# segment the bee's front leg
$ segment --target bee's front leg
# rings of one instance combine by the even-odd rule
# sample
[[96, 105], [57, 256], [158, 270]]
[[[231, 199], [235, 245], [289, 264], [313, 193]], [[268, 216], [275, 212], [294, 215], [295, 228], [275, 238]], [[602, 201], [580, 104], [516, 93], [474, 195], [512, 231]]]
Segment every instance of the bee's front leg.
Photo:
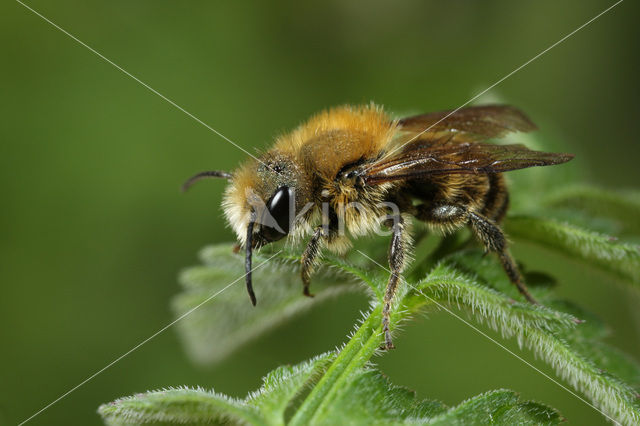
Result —
[[301, 276], [304, 288], [302, 293], [306, 296], [313, 297], [309, 290], [310, 284], [310, 278], [316, 265], [319, 253], [322, 247], [322, 244], [326, 237], [324, 226], [320, 225], [315, 230], [309, 242], [306, 247], [301, 259]]
[[401, 215], [396, 215], [392, 217], [394, 222], [392, 229], [393, 233], [388, 253], [389, 263], [391, 272], [384, 297], [383, 303], [382, 320], [382, 325], [385, 341], [382, 348], [388, 350], [394, 348], [390, 331], [390, 316], [391, 306], [399, 284], [405, 263], [405, 257], [408, 241], [408, 236], [404, 220]]

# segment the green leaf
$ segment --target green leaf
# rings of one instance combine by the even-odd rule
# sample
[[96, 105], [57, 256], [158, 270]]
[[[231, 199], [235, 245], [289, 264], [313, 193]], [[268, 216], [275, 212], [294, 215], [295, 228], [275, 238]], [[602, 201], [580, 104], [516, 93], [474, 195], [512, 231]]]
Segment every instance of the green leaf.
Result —
[[235, 399], [199, 388], [194, 389], [186, 388], [170, 388], [165, 390], [152, 391], [123, 398], [100, 406], [98, 411], [108, 425], [133, 425], [149, 423], [160, 424], [183, 424], [190, 425], [213, 424], [225, 424], [230, 422], [236, 424], [249, 424], [258, 425], [265, 424], [255, 409]]
[[415, 393], [405, 388], [391, 385], [388, 380], [377, 371], [362, 369], [352, 377], [348, 386], [340, 390], [329, 411], [325, 412], [323, 416], [314, 418], [314, 423], [320, 425], [351, 424], [383, 425], [398, 424], [435, 424], [448, 425], [455, 424], [464, 425], [469, 424], [524, 425], [557, 424], [563, 420], [557, 411], [544, 405], [529, 401], [522, 403], [516, 393], [508, 390], [493, 391], [472, 398], [449, 410], [442, 402], [418, 399]]
[[[393, 311], [391, 319], [392, 328], [396, 327], [399, 322], [426, 305], [433, 305], [438, 300], [455, 303], [466, 303], [474, 309], [477, 315], [482, 315], [496, 326], [503, 329], [506, 335], [524, 337], [517, 332], [528, 327], [534, 329], [542, 328], [552, 330], [575, 326], [576, 320], [573, 316], [540, 306], [533, 306], [529, 304], [516, 304], [512, 299], [463, 277], [453, 269], [442, 265], [435, 269], [418, 288], [410, 284], [400, 292], [398, 305]], [[377, 352], [381, 342], [380, 320], [382, 315], [378, 304], [358, 329], [293, 417], [291, 424], [304, 424], [322, 422], [334, 409], [337, 400], [353, 378], [356, 373], [366, 366], [370, 358]], [[431, 294], [431, 299], [419, 291], [423, 288]], [[376, 288], [380, 283], [371, 283]]]
[[637, 392], [630, 386], [597, 365], [596, 360], [587, 358], [575, 345], [571, 345], [563, 336], [547, 332], [537, 331], [528, 334], [524, 342], [524, 346], [531, 350], [553, 367], [557, 374], [574, 388], [580, 391], [598, 408], [606, 415], [625, 424], [638, 424], [640, 420], [640, 407], [637, 400]]
[[381, 308], [378, 306], [372, 310], [348, 342], [342, 349], [334, 361], [301, 405], [291, 420], [290, 425], [305, 425], [316, 421], [325, 413], [331, 410], [332, 403], [341, 389], [347, 386], [356, 373], [366, 365], [379, 348], [381, 341], [381, 332], [380, 328], [381, 316]]
[[[527, 302], [519, 302], [466, 276], [444, 262], [436, 267], [428, 277], [413, 287], [416, 291], [406, 304], [414, 309], [413, 304], [429, 303], [444, 304], [455, 307], [469, 310], [476, 319], [503, 333], [503, 337], [516, 337], [519, 342], [525, 338], [527, 330], [539, 330], [554, 331], [566, 329], [573, 329], [580, 320], [572, 315], [552, 309], [542, 305], [534, 305]], [[480, 256], [468, 256], [475, 259]]]
[[555, 425], [561, 423], [564, 419], [556, 410], [540, 403], [529, 401], [521, 402], [517, 393], [507, 390], [495, 390], [472, 398], [436, 417], [429, 420], [428, 425], [464, 425], [473, 424], [518, 425]]
[[529, 215], [509, 216], [506, 225], [506, 231], [512, 238], [529, 240], [546, 247], [552, 248], [578, 259], [586, 261], [616, 275], [629, 283], [633, 284], [635, 288], [640, 288], [640, 246], [618, 242], [615, 238], [593, 232], [570, 224]]
[[638, 218], [640, 214], [640, 192], [631, 190], [623, 191], [599, 188], [591, 185], [568, 185], [556, 189], [542, 199], [542, 206], [586, 214], [593, 218], [615, 220], [619, 233], [640, 235], [640, 222]]
[[[120, 399], [100, 407], [98, 411], [108, 425], [161, 424], [219, 424], [284, 425], [288, 423], [286, 412], [296, 402], [296, 396], [314, 384], [335, 357], [335, 353], [328, 353], [293, 367], [280, 367], [267, 375], [263, 380], [263, 386], [243, 400], [234, 399], [201, 389], [171, 389], [150, 392]], [[543, 424], [556, 424], [562, 419], [557, 411], [536, 402], [521, 402], [515, 392], [503, 390], [491, 392], [478, 396], [450, 409], [438, 401], [420, 400], [415, 393], [404, 388], [394, 386], [376, 370], [361, 368], [353, 372], [348, 381], [338, 391], [330, 409], [314, 417], [311, 423], [319, 425], [348, 424], [361, 425], [434, 424], [458, 424], [481, 423], [491, 420], [493, 424], [502, 425], [520, 424], [524, 425]]]
[[335, 357], [335, 353], [326, 353], [293, 367], [280, 367], [270, 373], [264, 378], [262, 387], [255, 392], [249, 394], [245, 400], [238, 400], [198, 388], [194, 389], [183, 388], [149, 392], [119, 399], [111, 403], [102, 405], [98, 411], [109, 425], [121, 425], [163, 422], [173, 424], [228, 424], [285, 425], [285, 411], [298, 395], [314, 383]]
[[256, 392], [249, 395], [246, 400], [247, 404], [257, 407], [269, 424], [284, 424], [286, 410], [298, 395], [317, 381], [322, 373], [326, 371], [336, 354], [331, 352], [316, 357], [295, 367], [282, 366], [271, 372], [263, 379], [263, 386]]
[[332, 409], [326, 412], [323, 418], [316, 418], [316, 423], [321, 425], [352, 424], [365, 424], [374, 425], [397, 424], [405, 422], [415, 422], [419, 419], [426, 420], [446, 411], [446, 406], [439, 401], [419, 400], [415, 393], [405, 388], [391, 385], [386, 377], [374, 370], [363, 369], [354, 375], [347, 386], [340, 390], [332, 404]]
[[[231, 243], [204, 248], [200, 254], [203, 265], [189, 268], [183, 271], [179, 278], [184, 291], [173, 299], [172, 305], [178, 319], [184, 316], [177, 324], [182, 339], [192, 360], [201, 364], [210, 364], [222, 359], [257, 336], [311, 307], [313, 303], [317, 303], [336, 296], [346, 291], [353, 291], [356, 287], [353, 280], [348, 279], [346, 273], [324, 270], [314, 277], [313, 290], [316, 298], [303, 297], [297, 263], [287, 262], [288, 258], [284, 254], [259, 267], [272, 253], [268, 251], [255, 254], [253, 280], [258, 300], [258, 307], [251, 306], [244, 285], [244, 256], [233, 253]], [[234, 282], [229, 288], [224, 288]]]
[[[635, 390], [612, 373], [617, 372], [622, 374], [633, 383], [637, 381], [639, 370], [630, 360], [598, 340], [603, 334], [598, 326], [587, 323], [576, 324], [572, 315], [548, 308], [515, 304], [513, 309], [507, 309], [494, 298], [488, 298], [480, 291], [481, 285], [470, 283], [471, 279], [443, 264], [416, 287], [419, 293], [427, 297], [467, 311], [479, 322], [486, 324], [506, 337], [515, 336], [519, 345], [530, 350], [550, 365], [562, 379], [587, 396], [591, 403], [606, 415], [625, 424], [637, 424], [640, 420], [640, 408]], [[449, 263], [474, 267], [479, 280], [487, 280], [493, 273], [489, 263], [480, 268], [479, 253], [469, 252], [453, 256]], [[624, 359], [625, 363], [612, 369], [616, 362]]]
[[609, 374], [624, 379], [626, 383], [637, 391], [640, 390], [640, 366], [636, 363], [625, 353], [604, 343], [603, 340], [609, 336], [610, 331], [598, 317], [569, 302], [562, 302], [562, 309], [584, 320], [580, 326], [570, 332], [561, 333], [562, 337], [578, 352], [595, 363], [602, 373]]

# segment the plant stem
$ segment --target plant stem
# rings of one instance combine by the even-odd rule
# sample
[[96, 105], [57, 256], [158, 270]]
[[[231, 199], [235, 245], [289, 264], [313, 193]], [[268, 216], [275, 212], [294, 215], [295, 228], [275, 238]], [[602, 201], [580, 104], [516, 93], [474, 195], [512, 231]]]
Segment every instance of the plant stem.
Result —
[[289, 425], [304, 425], [312, 423], [321, 415], [351, 374], [359, 368], [364, 366], [379, 347], [381, 340], [381, 336], [379, 332], [381, 317], [381, 306], [379, 305], [371, 311], [366, 319], [349, 342], [341, 351], [336, 359], [318, 383], [310, 393], [291, 420]]

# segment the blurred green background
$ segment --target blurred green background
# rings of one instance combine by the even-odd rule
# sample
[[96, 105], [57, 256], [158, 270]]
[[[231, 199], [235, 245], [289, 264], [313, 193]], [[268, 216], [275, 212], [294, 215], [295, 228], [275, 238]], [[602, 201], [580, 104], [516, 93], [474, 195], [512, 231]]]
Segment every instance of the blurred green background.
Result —
[[[224, 182], [208, 182], [185, 196], [177, 189], [192, 172], [208, 169], [231, 169], [247, 156], [20, 5], [10, 1], [0, 5], [2, 67], [0, 73], [2, 207], [0, 211], [0, 423], [17, 424], [173, 320], [168, 301], [178, 290], [175, 277], [181, 268], [196, 263], [196, 252], [205, 244], [233, 239], [219, 208]], [[31, 1], [27, 4], [246, 149], [266, 146], [274, 134], [292, 127], [311, 114], [330, 105], [375, 101], [396, 112], [455, 108], [613, 3], [609, 1], [359, 2], [283, 3], [132, 1]], [[526, 110], [540, 126], [540, 135], [563, 140], [567, 151], [579, 154], [569, 166], [586, 168], [591, 182], [611, 186], [638, 187], [638, 136], [638, 4], [628, 0], [507, 80], [490, 93]], [[324, 305], [265, 336], [212, 369], [197, 368], [188, 361], [173, 328], [166, 331], [35, 418], [31, 424], [100, 424], [96, 406], [117, 397], [171, 385], [199, 385], [240, 397], [259, 385], [262, 375], [279, 364], [297, 362], [341, 344], [367, 304], [364, 296], [351, 295]], [[446, 313], [436, 313], [408, 324], [396, 340], [398, 349], [377, 360], [392, 382], [415, 389], [419, 395], [453, 404], [485, 390], [506, 387], [556, 407], [574, 424], [605, 424], [597, 412]], [[519, 245], [513, 251], [532, 268], [547, 270], [560, 278], [559, 292], [599, 314], [612, 328], [611, 342], [640, 359], [638, 295], [629, 293], [605, 275], [534, 247]], [[547, 372], [530, 352], [522, 355]]]

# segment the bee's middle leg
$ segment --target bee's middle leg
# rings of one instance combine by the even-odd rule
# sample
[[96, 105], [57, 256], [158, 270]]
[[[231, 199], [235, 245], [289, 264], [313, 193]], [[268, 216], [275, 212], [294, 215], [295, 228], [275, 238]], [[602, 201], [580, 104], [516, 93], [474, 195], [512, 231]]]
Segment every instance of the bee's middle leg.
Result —
[[384, 296], [382, 316], [382, 325], [385, 342], [383, 348], [388, 350], [394, 348], [389, 327], [390, 323], [390, 319], [391, 305], [399, 284], [404, 267], [407, 247], [408, 243], [408, 235], [403, 217], [399, 214], [392, 217], [393, 222], [392, 229], [393, 233], [388, 253], [389, 265], [391, 272]]

